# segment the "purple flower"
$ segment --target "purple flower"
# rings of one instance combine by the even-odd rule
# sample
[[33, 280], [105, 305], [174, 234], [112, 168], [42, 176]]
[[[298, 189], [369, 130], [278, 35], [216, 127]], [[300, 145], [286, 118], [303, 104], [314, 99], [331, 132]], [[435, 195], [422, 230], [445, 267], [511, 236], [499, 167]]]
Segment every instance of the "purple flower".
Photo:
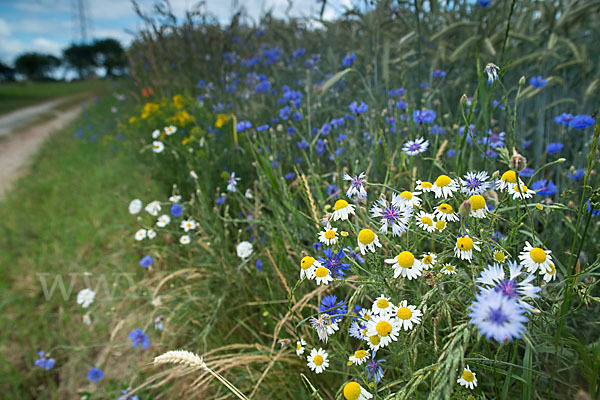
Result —
[[572, 172], [570, 170], [567, 175], [568, 177], [569, 178], [576, 181], [581, 179], [584, 177], [585, 173], [586, 172], [582, 169], [576, 169], [574, 173], [570, 173]]
[[179, 217], [182, 213], [182, 208], [180, 205], [176, 204], [173, 204], [171, 208], [171, 214], [175, 217]]
[[147, 268], [151, 265], [153, 264], [153, 259], [151, 256], [147, 255], [146, 254], [139, 262], [140, 266]]
[[340, 250], [338, 253], [334, 253], [331, 248], [326, 248], [322, 250], [326, 257], [319, 257], [318, 261], [325, 267], [329, 270], [333, 278], [338, 278], [345, 275], [344, 271], [349, 269], [349, 264], [342, 263], [341, 261], [345, 256], [344, 250]]
[[255, 264], [255, 268], [260, 272], [264, 272], [263, 271], [262, 263], [263, 265], [262, 259], [258, 258]]
[[340, 192], [339, 188], [335, 185], [329, 185], [327, 189], [327, 192], [328, 196], [332, 196], [334, 198], [339, 197]]
[[315, 146], [315, 151], [316, 151], [318, 155], [323, 155], [325, 151], [325, 143], [322, 139], [318, 139]]
[[225, 196], [219, 196], [221, 197], [217, 198], [216, 203], [219, 205], [223, 204], [225, 202], [226, 198]]
[[360, 263], [364, 263], [365, 261], [365, 259], [361, 256], [359, 252], [354, 251], [351, 247], [347, 247], [343, 250], [346, 252], [346, 256]]
[[342, 315], [346, 314], [347, 308], [344, 301], [337, 302], [337, 297], [334, 295], [330, 295], [323, 298], [319, 306], [319, 312], [327, 314], [331, 316], [331, 322], [334, 323], [342, 319]]
[[588, 115], [578, 115], [573, 117], [571, 121], [569, 122], [569, 126], [579, 130], [582, 130], [591, 125], [594, 124], [594, 118]]
[[430, 74], [435, 78], [439, 78], [444, 77], [446, 76], [446, 72], [443, 71], [439, 69], [435, 70]]
[[354, 62], [356, 58], [355, 54], [353, 53], [349, 53], [351, 54], [346, 54], [343, 60], [342, 61], [342, 66], [347, 67], [351, 66]]
[[548, 143], [546, 151], [550, 154], [552, 154], [559, 153], [563, 148], [564, 147], [562, 143], [558, 142]]
[[304, 149], [309, 147], [308, 141], [307, 143], [303, 138], [301, 141], [297, 142], [298, 149], [299, 148]]
[[404, 100], [400, 100], [396, 102], [396, 108], [400, 109], [401, 110], [405, 110], [407, 108], [407, 104]]
[[261, 132], [268, 129], [269, 127], [269, 125], [267, 124], [259, 126], [256, 128], [258, 132]]
[[384, 372], [381, 364], [387, 361], [383, 359], [379, 360], [375, 360], [376, 353], [375, 350], [372, 354], [371, 360], [366, 364], [365, 370], [368, 374], [367, 379], [373, 379], [377, 384], [383, 378]]
[[519, 175], [522, 177], [528, 178], [532, 176], [534, 172], [535, 171], [531, 168], [527, 167], [525, 168], [519, 172]]
[[356, 101], [353, 101], [349, 106], [350, 111], [358, 116], [364, 113], [368, 110], [368, 105], [361, 101], [360, 105], [358, 105]]
[[103, 379], [104, 375], [104, 373], [101, 369], [97, 368], [94, 367], [89, 370], [87, 376], [89, 380], [93, 382], [97, 382], [102, 379]]
[[537, 195], [546, 196], [550, 196], [556, 193], [557, 191], [557, 186], [551, 181], [553, 180], [542, 180], [544, 179], [536, 181], [532, 185], [532, 189], [535, 190]]
[[45, 352], [41, 351], [37, 353], [39, 358], [34, 362], [34, 366], [42, 368], [49, 370], [53, 368], [55, 364], [55, 359], [53, 358], [46, 358], [44, 353]]
[[289, 180], [294, 178], [295, 177], [295, 173], [294, 172], [290, 172], [290, 173], [285, 174], [285, 176], [284, 176], [286, 180]]
[[572, 114], [562, 113], [562, 114], [554, 118], [554, 121], [562, 125], [569, 126], [569, 125], [571, 121], [574, 117]]
[[536, 88], [541, 88], [545, 86], [547, 82], [547, 81], [542, 78], [542, 76], [535, 76], [537, 77], [532, 77], [530, 80], [530, 85]]
[[424, 124], [422, 123], [428, 124], [432, 123], [435, 119], [436, 117], [436, 113], [432, 110], [426, 109], [422, 111], [420, 110], [415, 110], [413, 113], [413, 121], [419, 124]]
[[431, 127], [431, 133], [436, 135], [440, 135], [444, 133], [443, 128], [440, 126], [436, 124]]
[[330, 133], [332, 129], [330, 124], [329, 123], [325, 123], [321, 128], [321, 134], [324, 135], [328, 135]]
[[283, 120], [288, 120], [289, 116], [290, 116], [291, 110], [289, 106], [286, 106], [279, 110], [279, 117]]
[[129, 333], [129, 337], [132, 341], [132, 345], [133, 347], [137, 347], [141, 346], [142, 350], [146, 349], [149, 346], [150, 342], [148, 337], [143, 331], [139, 329], [135, 329]]

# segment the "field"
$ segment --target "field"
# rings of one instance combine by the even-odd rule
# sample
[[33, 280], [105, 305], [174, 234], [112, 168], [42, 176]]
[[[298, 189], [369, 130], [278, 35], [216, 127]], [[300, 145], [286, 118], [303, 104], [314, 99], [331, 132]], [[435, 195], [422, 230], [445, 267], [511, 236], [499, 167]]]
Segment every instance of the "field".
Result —
[[[34, 169], [41, 172], [23, 181], [9, 200], [1, 264], [8, 266], [2, 294], [3, 379], [15, 398], [71, 398], [84, 393], [91, 398], [156, 399], [538, 399], [600, 399], [599, 257], [600, 197], [597, 168], [600, 127], [596, 114], [600, 100], [599, 56], [593, 49], [600, 35], [600, 1], [480, 2], [366, 2], [333, 20], [322, 18], [328, 2], [313, 18], [278, 20], [268, 13], [254, 26], [237, 14], [226, 27], [204, 12], [178, 22], [165, 8], [143, 18], [147, 25], [129, 50], [129, 78], [89, 110], [77, 126], [52, 140]], [[48, 281], [72, 272], [84, 273], [67, 299], [56, 295], [46, 302], [37, 272], [48, 272]], [[122, 281], [103, 287], [101, 275], [124, 273]]]

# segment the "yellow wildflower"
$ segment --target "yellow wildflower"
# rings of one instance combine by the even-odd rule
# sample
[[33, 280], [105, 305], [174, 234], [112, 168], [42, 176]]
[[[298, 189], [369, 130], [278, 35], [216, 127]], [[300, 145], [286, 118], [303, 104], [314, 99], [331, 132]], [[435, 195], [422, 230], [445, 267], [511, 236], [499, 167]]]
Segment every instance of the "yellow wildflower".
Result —
[[178, 94], [173, 97], [173, 102], [175, 106], [177, 109], [181, 109], [183, 106], [184, 101], [184, 97], [182, 95]]

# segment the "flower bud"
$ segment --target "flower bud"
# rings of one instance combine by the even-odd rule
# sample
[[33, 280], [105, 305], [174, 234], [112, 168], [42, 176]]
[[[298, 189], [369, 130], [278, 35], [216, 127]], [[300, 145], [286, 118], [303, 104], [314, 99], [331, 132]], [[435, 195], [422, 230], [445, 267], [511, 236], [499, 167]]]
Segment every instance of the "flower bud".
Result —
[[468, 99], [466, 94], [463, 94], [460, 100], [462, 106], [465, 106], [467, 103]]
[[519, 85], [522, 86], [525, 84], [526, 80], [525, 76], [522, 76], [519, 81]]
[[519, 172], [525, 168], [527, 164], [527, 160], [524, 156], [520, 154], [513, 148], [513, 154], [510, 161], [510, 165], [509, 165], [511, 169], [516, 171]]
[[463, 220], [464, 219], [470, 214], [471, 210], [471, 204], [469, 200], [465, 200], [461, 205], [459, 209], [459, 214]]

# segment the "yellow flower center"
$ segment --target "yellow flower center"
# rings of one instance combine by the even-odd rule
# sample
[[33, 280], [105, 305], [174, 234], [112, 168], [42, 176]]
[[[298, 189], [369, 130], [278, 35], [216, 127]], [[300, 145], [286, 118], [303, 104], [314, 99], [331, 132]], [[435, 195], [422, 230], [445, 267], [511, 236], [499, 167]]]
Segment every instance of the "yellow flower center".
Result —
[[447, 265], [443, 268], [446, 270], [452, 272], [455, 270], [455, 267], [451, 265]]
[[411, 252], [407, 251], [402, 251], [397, 257], [397, 261], [400, 266], [404, 268], [411, 268], [414, 264], [415, 257], [414, 256]]
[[423, 259], [423, 263], [427, 265], [431, 264], [433, 260], [433, 257], [430, 255], [426, 255]]
[[426, 181], [421, 183], [421, 187], [425, 189], [431, 189], [433, 185], [431, 184], [433, 183], [429, 182]]
[[470, 237], [466, 236], [459, 238], [458, 239], [456, 244], [458, 248], [464, 251], [470, 251], [473, 247], [473, 241]]
[[493, 257], [496, 262], [500, 262], [500, 263], [504, 262], [506, 258], [504, 254], [503, 253], [499, 251], [495, 251]]
[[361, 393], [361, 388], [359, 384], [355, 382], [350, 382], [345, 385], [343, 392], [344, 396], [347, 400], [356, 400], [360, 397]]
[[299, 351], [302, 347], [301, 343], [298, 343], [297, 346], [297, 350]]
[[556, 271], [555, 267], [553, 263], [549, 263], [548, 268], [548, 270], [546, 272], [551, 275], [554, 275]]
[[386, 321], [381, 321], [377, 323], [376, 328], [377, 331], [379, 335], [383, 337], [387, 337], [391, 332], [392, 331], [392, 327], [390, 323]]
[[542, 263], [546, 261], [546, 259], [547, 255], [546, 255], [545, 251], [540, 248], [533, 248], [530, 252], [531, 259], [536, 263]]
[[484, 197], [480, 195], [474, 195], [469, 198], [469, 201], [471, 205], [472, 210], [476, 210], [483, 209], [486, 205], [486, 203]]
[[543, 205], [539, 203], [536, 203], [536, 209], [539, 209], [537, 210], [542, 211], [543, 209]]
[[372, 243], [375, 237], [375, 235], [373, 231], [369, 229], [362, 229], [359, 233], [358, 238], [359, 242], [365, 245]]
[[405, 307], [402, 307], [398, 309], [397, 313], [397, 317], [403, 320], [407, 320], [411, 318], [412, 316], [412, 312], [409, 308]]
[[324, 361], [323, 357], [320, 355], [316, 355], [313, 360], [313, 363], [318, 366], [322, 365]]
[[355, 352], [354, 357], [358, 359], [362, 358], [366, 355], [366, 351], [364, 350], [359, 350]]
[[335, 238], [336, 234], [335, 231], [331, 230], [329, 230], [325, 232], [324, 237], [327, 239], [331, 239]]
[[462, 378], [466, 381], [469, 382], [473, 382], [475, 378], [473, 373], [467, 370], [464, 370], [462, 374]]
[[363, 318], [366, 320], [369, 320], [370, 318], [370, 314], [365, 314]]
[[526, 193], [528, 190], [527, 186], [523, 184], [519, 185], [515, 185], [514, 187], [514, 191], [520, 193]]
[[441, 187], [443, 187], [451, 183], [451, 178], [446, 175], [440, 175], [436, 180], [435, 182], [436, 186]]
[[436, 229], [441, 230], [445, 229], [446, 225], [446, 222], [442, 220], [438, 220], [435, 225]]
[[438, 208], [440, 211], [446, 214], [451, 214], [453, 211], [453, 207], [450, 205], [446, 203], [442, 203]]
[[362, 336], [367, 337], [367, 328], [365, 328], [364, 330], [363, 328], [362, 335]]
[[516, 183], [517, 179], [516, 178], [516, 174], [514, 171], [510, 170], [504, 173], [501, 178], [504, 181], [510, 183]]
[[421, 222], [426, 225], [431, 226], [433, 225], [433, 222], [431, 218], [427, 216], [423, 216], [421, 219]]
[[305, 270], [310, 268], [313, 264], [315, 261], [315, 259], [313, 257], [309, 256], [305, 256], [301, 261], [301, 268]]
[[342, 199], [339, 200], [338, 199], [334, 205], [334, 210], [337, 211], [344, 208], [348, 206], [348, 202]]
[[341, 234], [342, 237], [348, 237], [349, 235], [349, 233], [345, 231], [342, 231]]
[[327, 276], [329, 272], [327, 268], [323, 267], [320, 267], [316, 269], [315, 273], [316, 277], [322, 278]]
[[389, 303], [388, 300], [384, 299], [381, 299], [377, 301], [377, 307], [381, 309], [385, 309], [385, 308], [389, 307]]
[[369, 340], [371, 344], [372, 344], [376, 346], [380, 344], [381, 339], [379, 335], [372, 335], [374, 336], [370, 336]]
[[400, 195], [400, 197], [401, 197], [408, 201], [412, 199], [413, 195], [411, 192], [407, 191], [403, 191]]

